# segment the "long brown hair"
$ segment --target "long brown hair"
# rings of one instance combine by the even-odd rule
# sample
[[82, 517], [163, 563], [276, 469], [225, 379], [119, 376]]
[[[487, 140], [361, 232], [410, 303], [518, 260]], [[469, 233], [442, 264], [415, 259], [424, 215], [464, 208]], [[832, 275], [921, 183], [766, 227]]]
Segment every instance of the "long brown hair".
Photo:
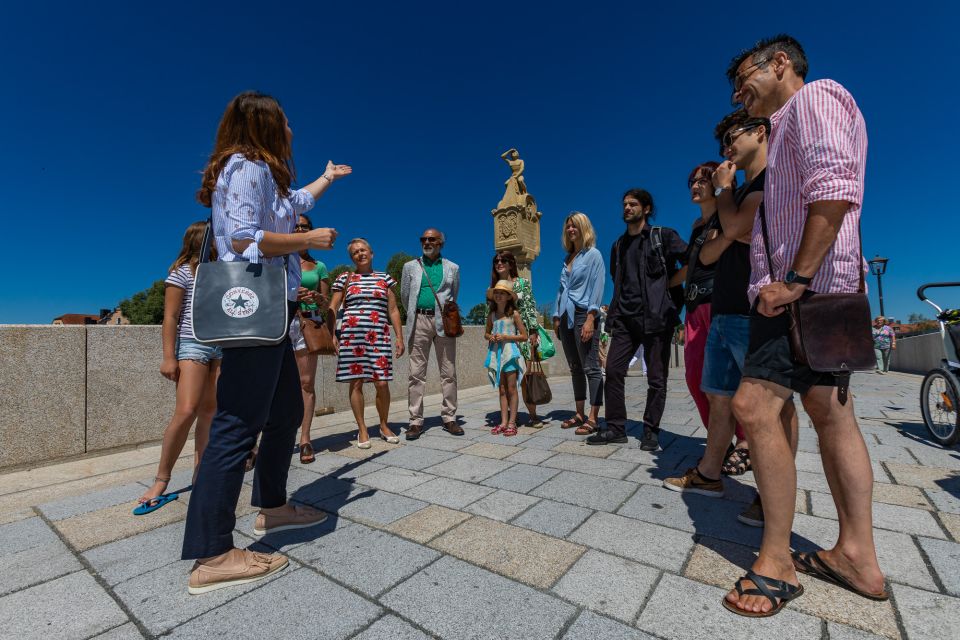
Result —
[[515, 257], [510, 251], [504, 250], [497, 251], [493, 259], [491, 278], [491, 282], [490, 286], [494, 287], [501, 278], [496, 271], [496, 260], [499, 258], [506, 260], [509, 269], [510, 277], [515, 279], [519, 276]]
[[198, 202], [210, 208], [217, 180], [225, 164], [232, 155], [238, 153], [243, 154], [248, 160], [265, 162], [269, 167], [281, 197], [287, 197], [295, 177], [290, 140], [287, 133], [287, 120], [277, 100], [270, 96], [249, 90], [234, 97], [227, 106], [219, 124], [213, 151], [203, 172], [202, 185], [197, 194]]
[[[183, 237], [183, 241], [181, 249], [176, 259], [169, 269], [170, 273], [174, 271], [185, 264], [189, 264], [191, 272], [195, 273], [200, 260], [200, 255], [204, 233], [208, 224], [208, 220], [203, 220], [192, 223], [186, 230]], [[210, 261], [217, 260], [217, 251], [214, 243], [211, 243], [211, 250]]]

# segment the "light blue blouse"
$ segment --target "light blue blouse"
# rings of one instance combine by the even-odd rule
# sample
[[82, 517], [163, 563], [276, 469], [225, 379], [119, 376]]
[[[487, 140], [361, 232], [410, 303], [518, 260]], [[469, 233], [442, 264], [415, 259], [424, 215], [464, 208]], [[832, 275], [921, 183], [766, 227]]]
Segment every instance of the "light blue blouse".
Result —
[[[284, 256], [264, 257], [258, 246], [265, 231], [288, 234], [293, 232], [299, 215], [311, 209], [315, 202], [313, 196], [304, 189], [293, 191], [285, 198], [279, 195], [277, 185], [267, 164], [262, 161], [250, 161], [241, 154], [234, 154], [226, 163], [218, 178], [212, 201], [213, 230], [220, 261], [242, 261], [283, 265]], [[287, 299], [295, 302], [301, 279], [300, 261], [294, 253], [287, 262]], [[252, 241], [242, 254], [236, 254], [231, 244], [234, 239]]]
[[582, 249], [576, 256], [571, 269], [567, 269], [565, 260], [562, 268], [559, 289], [555, 305], [554, 318], [560, 318], [566, 313], [568, 317], [568, 328], [572, 328], [574, 324], [575, 309], [580, 308], [588, 311], [598, 311], [602, 300], [605, 280], [605, 275], [603, 259], [601, 253], [594, 247]]

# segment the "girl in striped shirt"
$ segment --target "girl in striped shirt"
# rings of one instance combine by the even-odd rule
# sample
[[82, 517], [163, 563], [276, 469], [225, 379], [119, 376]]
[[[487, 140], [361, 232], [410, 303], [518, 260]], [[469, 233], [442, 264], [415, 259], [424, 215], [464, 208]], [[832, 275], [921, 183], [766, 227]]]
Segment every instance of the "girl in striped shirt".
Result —
[[[164, 314], [162, 329], [163, 359], [159, 370], [164, 377], [176, 383], [176, 402], [174, 412], [164, 432], [159, 465], [154, 484], [139, 500], [139, 504], [147, 506], [141, 512], [158, 508], [167, 502], [163, 497], [171, 478], [172, 470], [184, 447], [192, 424], [196, 421], [195, 444], [195, 467], [199, 462], [208, 439], [210, 425], [216, 409], [216, 385], [222, 353], [220, 347], [201, 344], [194, 338], [191, 307], [195, 272], [200, 259], [201, 247], [207, 221], [199, 221], [190, 225], [185, 232], [181, 249], [165, 281]], [[216, 249], [211, 246], [211, 259], [216, 260]]]

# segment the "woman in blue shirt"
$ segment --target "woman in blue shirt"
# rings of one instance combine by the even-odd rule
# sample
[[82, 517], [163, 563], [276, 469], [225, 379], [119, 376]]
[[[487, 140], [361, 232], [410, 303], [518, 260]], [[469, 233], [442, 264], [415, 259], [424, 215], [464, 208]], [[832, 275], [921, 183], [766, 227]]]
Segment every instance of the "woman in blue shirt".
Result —
[[[562, 243], [567, 252], [561, 274], [553, 321], [555, 330], [560, 338], [571, 373], [577, 412], [573, 417], [562, 423], [562, 429], [577, 426], [577, 435], [588, 435], [598, 430], [597, 421], [603, 398], [603, 379], [599, 359], [599, 332], [596, 325], [604, 288], [605, 273], [602, 255], [596, 248], [596, 236], [589, 218], [581, 212], [573, 212], [565, 219]], [[591, 406], [589, 418], [585, 417], [585, 403], [589, 397]]]
[[[288, 503], [286, 488], [291, 453], [303, 413], [298, 371], [289, 336], [278, 345], [225, 348], [218, 386], [217, 411], [210, 428], [210, 439], [199, 466], [186, 520], [182, 558], [197, 560], [190, 574], [188, 592], [198, 594], [263, 578], [286, 567], [289, 561], [281, 555], [255, 552], [234, 547], [235, 510], [243, 482], [245, 460], [262, 432], [253, 481], [252, 504], [260, 508], [253, 529], [254, 535], [315, 525], [327, 518], [322, 512]], [[212, 224], [220, 260], [287, 265], [287, 303], [294, 314], [301, 279], [299, 251], [332, 248], [337, 231], [325, 227], [294, 234], [295, 222], [334, 181], [352, 172], [350, 167], [329, 162], [323, 175], [302, 189], [292, 189], [292, 132], [282, 109], [274, 97], [247, 91], [231, 100], [219, 124], [214, 149], [205, 169], [197, 200], [212, 209]]]

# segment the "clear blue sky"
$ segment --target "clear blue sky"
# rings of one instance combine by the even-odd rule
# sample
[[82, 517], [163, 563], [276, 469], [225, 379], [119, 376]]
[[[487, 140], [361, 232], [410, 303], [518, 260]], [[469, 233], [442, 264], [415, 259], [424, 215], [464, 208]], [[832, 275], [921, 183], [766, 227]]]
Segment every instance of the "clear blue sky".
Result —
[[[328, 159], [353, 165], [355, 173], [335, 185], [312, 212], [315, 223], [336, 227], [342, 237], [369, 237], [380, 267], [397, 251], [418, 252], [421, 229], [435, 225], [447, 233], [446, 255], [462, 265], [461, 305], [468, 308], [483, 299], [492, 251], [492, 212], [508, 173], [499, 153], [517, 146], [526, 162], [526, 182], [543, 212], [543, 252], [534, 266], [534, 290], [541, 303], [553, 298], [560, 267], [560, 225], [569, 210], [582, 210], [593, 218], [604, 253], [622, 230], [618, 197], [627, 186], [645, 187], [655, 195], [659, 223], [687, 232], [697, 211], [688, 201], [685, 180], [692, 165], [718, 157], [712, 127], [730, 108], [724, 71], [731, 56], [763, 36], [786, 30], [804, 43], [810, 62], [810, 79], [834, 78], [851, 90], [865, 116], [870, 140], [863, 225], [864, 252], [891, 258], [884, 284], [886, 314], [901, 317], [925, 309], [912, 293], [922, 281], [960, 279], [957, 256], [956, 163], [958, 90], [950, 75], [956, 63], [957, 8], [906, 11], [894, 4], [830, 4], [670, 3], [647, 9], [640, 3], [310, 3], [295, 9], [283, 3], [93, 3], [6, 4], [0, 12], [0, 53], [4, 62], [2, 185], [4, 263], [0, 323], [47, 323], [63, 312], [97, 312], [164, 277], [187, 225], [209, 214], [193, 199], [219, 118], [230, 97], [245, 89], [258, 89], [280, 98], [294, 131], [294, 154], [301, 185], [317, 177]], [[330, 266], [348, 261], [343, 244], [318, 256]]]

